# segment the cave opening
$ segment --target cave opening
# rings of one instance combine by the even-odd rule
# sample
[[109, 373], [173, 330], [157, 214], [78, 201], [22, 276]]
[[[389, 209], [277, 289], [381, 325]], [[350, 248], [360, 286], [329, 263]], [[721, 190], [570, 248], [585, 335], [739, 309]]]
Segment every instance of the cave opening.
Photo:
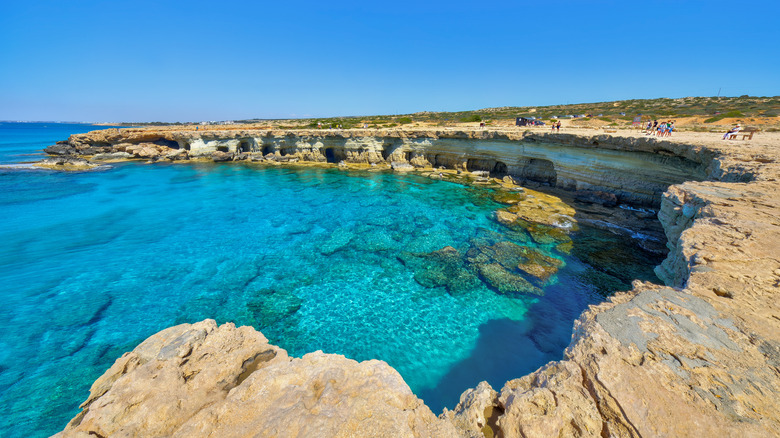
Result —
[[228, 146], [222, 145], [216, 147], [216, 150], [222, 152], [229, 152], [229, 150]]
[[333, 148], [327, 148], [324, 150], [325, 154], [326, 162], [329, 163], [335, 163], [337, 162], [334, 150]]
[[173, 149], [179, 149], [180, 147], [179, 143], [176, 141], [166, 139], [162, 138], [156, 139], [153, 143], [160, 146], [164, 146]]
[[249, 141], [247, 140], [241, 140], [238, 146], [237, 147], [237, 151], [243, 153], [248, 153], [252, 151], [252, 147]]
[[274, 154], [274, 150], [272, 146], [268, 145], [265, 145], [262, 149], [262, 155], [265, 156], [270, 154]]
[[[492, 160], [486, 159], [481, 159], [469, 158], [466, 163], [466, 169], [469, 171], [482, 171], [493, 172], [497, 165], [497, 162]], [[505, 170], [507, 165], [501, 163]]]
[[531, 158], [524, 168], [522, 176], [526, 179], [543, 184], [547, 184], [551, 186], [555, 186], [557, 179], [557, 174], [555, 170], [553, 162], [548, 160]]
[[506, 175], [507, 173], [507, 165], [501, 161], [497, 161], [493, 167], [492, 171], [491, 169], [491, 173], [495, 176], [502, 177]]
[[408, 151], [404, 153], [404, 159], [408, 162], [410, 162], [412, 158], [412, 152], [410, 151]]

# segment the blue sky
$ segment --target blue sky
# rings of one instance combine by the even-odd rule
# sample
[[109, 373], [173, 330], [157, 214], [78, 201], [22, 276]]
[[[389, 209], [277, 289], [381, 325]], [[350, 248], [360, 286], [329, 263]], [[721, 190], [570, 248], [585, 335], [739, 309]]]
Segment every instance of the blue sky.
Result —
[[780, 95], [780, 2], [666, 1], [640, 2], [615, 1], [497, 2], [423, 1], [367, 2], [159, 1], [5, 1], [0, 1], [0, 120], [183, 121], [391, 114], [425, 111], [455, 111], [501, 106], [545, 105], [639, 98], [698, 96], [728, 95]]

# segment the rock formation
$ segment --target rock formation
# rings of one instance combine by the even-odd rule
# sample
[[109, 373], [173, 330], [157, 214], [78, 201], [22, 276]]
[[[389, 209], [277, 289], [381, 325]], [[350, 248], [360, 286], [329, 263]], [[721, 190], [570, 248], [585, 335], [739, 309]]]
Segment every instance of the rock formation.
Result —
[[149, 338], [133, 350], [119, 358], [111, 368], [92, 385], [89, 398], [82, 405], [83, 411], [56, 437], [77, 437], [165, 436], [174, 437], [351, 437], [362, 436], [385, 437], [452, 437], [458, 434], [449, 422], [439, 419], [414, 395], [398, 373], [384, 362], [374, 360], [358, 363], [340, 356], [313, 352], [299, 359], [290, 358], [285, 351], [269, 344], [262, 334], [249, 327], [237, 328], [231, 324], [219, 326], [212, 319], [193, 324], [185, 324], [169, 328]]
[[706, 165], [712, 158], [709, 151], [681, 147], [673, 142], [642, 138], [631, 139], [602, 135], [586, 138], [565, 134], [537, 134], [520, 132], [429, 130], [410, 131], [390, 130], [350, 130], [346, 131], [298, 130], [294, 131], [266, 130], [195, 131], [127, 128], [102, 130], [72, 135], [67, 142], [61, 142], [46, 149], [48, 154], [89, 156], [121, 152], [143, 159], [212, 159], [216, 161], [240, 160], [383, 164], [400, 171], [422, 168], [446, 168], [467, 171], [479, 171], [498, 176], [510, 175], [518, 180], [579, 191], [588, 199], [611, 203], [621, 202], [657, 206], [664, 190], [671, 184], [704, 179], [707, 175]]
[[[249, 142], [245, 133], [231, 132], [233, 149], [274, 147], [264, 156], [284, 150], [311, 157], [325, 145], [344, 144], [344, 150], [331, 152], [335, 158], [404, 161], [416, 166], [456, 165], [477, 170], [502, 162], [511, 176], [616, 195], [617, 202], [656, 195], [655, 182], [675, 183], [661, 197], [659, 217], [666, 233], [669, 256], [656, 270], [666, 287], [636, 281], [631, 291], [618, 294], [584, 312], [575, 323], [573, 338], [561, 361], [551, 362], [529, 375], [509, 381], [498, 392], [485, 383], [463, 393], [459, 405], [437, 418], [412, 394], [396, 372], [380, 361], [357, 362], [318, 352], [293, 360], [251, 328], [217, 327], [212, 321], [174, 327], [154, 336], [118, 360], [108, 372], [95, 382], [81, 414], [73, 419], [61, 436], [372, 436], [524, 437], [585, 436], [593, 437], [690, 436], [761, 437], [780, 436], [780, 306], [776, 297], [780, 289], [780, 164], [780, 154], [773, 143], [695, 144], [669, 140], [552, 134], [525, 134], [524, 142], [536, 143], [533, 147], [513, 145], [509, 134], [450, 132], [433, 142], [434, 133], [419, 138], [412, 132], [390, 138], [373, 132], [363, 141], [359, 134], [333, 133], [334, 140], [307, 134], [285, 137], [279, 132], [256, 136], [264, 142]], [[627, 181], [619, 173], [613, 186], [563, 159], [554, 162], [555, 180], [550, 179], [549, 165], [539, 162], [543, 153], [597, 150], [623, 164], [635, 153], [648, 172], [671, 168], [644, 188], [636, 182], [641, 196], [626, 195], [618, 188]], [[70, 148], [91, 148], [101, 135], [105, 145], [128, 141], [128, 134], [91, 134], [69, 140]], [[207, 150], [211, 136], [166, 131], [164, 141], [190, 141], [190, 152]], [[421, 258], [439, 267], [454, 263], [450, 249]], [[138, 132], [132, 140], [160, 142], [160, 134]], [[484, 142], [477, 152], [469, 145], [459, 141], [477, 138]], [[587, 192], [587, 199], [611, 201], [611, 197]], [[506, 250], [491, 243], [484, 252]], [[644, 173], [632, 177], [641, 182]], [[445, 281], [438, 275], [429, 281]]]

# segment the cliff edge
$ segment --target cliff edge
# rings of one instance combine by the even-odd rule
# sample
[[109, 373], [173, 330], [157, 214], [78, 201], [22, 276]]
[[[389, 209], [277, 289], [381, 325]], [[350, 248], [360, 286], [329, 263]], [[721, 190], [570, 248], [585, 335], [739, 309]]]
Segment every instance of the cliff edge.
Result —
[[750, 142], [701, 141], [683, 134], [667, 141], [595, 139], [576, 135], [559, 139], [592, 146], [593, 141], [654, 146], [694, 159], [703, 166], [707, 181], [685, 181], [668, 187], [660, 203], [659, 216], [668, 239], [669, 256], [656, 270], [667, 286], [636, 282], [632, 291], [616, 295], [584, 312], [576, 322], [573, 338], [561, 361], [551, 362], [530, 375], [509, 381], [498, 392], [485, 383], [462, 394], [461, 404], [437, 417], [415, 396], [394, 369], [379, 361], [358, 362], [318, 352], [294, 360], [251, 328], [203, 322], [170, 328], [152, 337], [122, 357], [93, 385], [82, 412], [57, 436], [391, 436], [506, 437], [591, 436], [595, 437], [688, 436], [780, 437], [780, 311], [776, 300], [780, 287], [780, 136], [766, 135]]

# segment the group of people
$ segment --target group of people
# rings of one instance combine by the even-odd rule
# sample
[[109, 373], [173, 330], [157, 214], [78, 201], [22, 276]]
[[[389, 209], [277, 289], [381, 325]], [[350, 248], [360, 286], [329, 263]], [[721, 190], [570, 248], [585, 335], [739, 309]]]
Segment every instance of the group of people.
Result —
[[645, 131], [646, 135], [654, 135], [659, 137], [670, 136], [674, 130], [675, 121], [669, 120], [668, 121], [659, 123], [656, 119], [652, 121], [648, 121]]
[[560, 131], [561, 125], [561, 121], [553, 122], [551, 120], [551, 132]]

